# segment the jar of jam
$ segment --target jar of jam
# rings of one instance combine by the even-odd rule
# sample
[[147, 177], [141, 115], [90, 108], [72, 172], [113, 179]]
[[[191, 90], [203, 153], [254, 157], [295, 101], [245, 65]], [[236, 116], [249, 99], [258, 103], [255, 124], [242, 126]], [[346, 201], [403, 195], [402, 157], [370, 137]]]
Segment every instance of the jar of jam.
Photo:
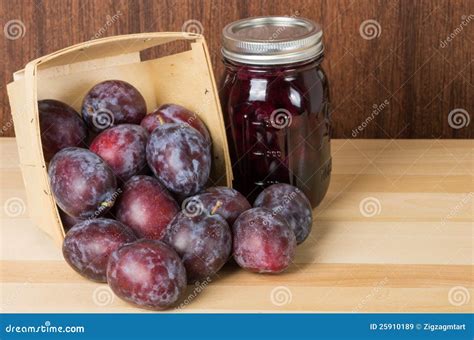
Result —
[[327, 78], [321, 66], [323, 55], [322, 31], [319, 25], [308, 19], [288, 17], [258, 17], [236, 21], [223, 28], [223, 42], [222, 53], [226, 71], [221, 90], [221, 99], [226, 124], [234, 175], [234, 187], [252, 200], [257, 196], [262, 189], [272, 184], [283, 182], [297, 186], [306, 194], [314, 207], [318, 205], [326, 194], [329, 184], [331, 169], [329, 103], [329, 95]]

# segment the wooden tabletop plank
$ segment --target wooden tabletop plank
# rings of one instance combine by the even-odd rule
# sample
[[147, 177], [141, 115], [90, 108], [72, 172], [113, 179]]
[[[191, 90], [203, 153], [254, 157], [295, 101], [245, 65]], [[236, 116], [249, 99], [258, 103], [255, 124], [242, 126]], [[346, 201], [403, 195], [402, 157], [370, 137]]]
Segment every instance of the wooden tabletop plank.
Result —
[[[430, 288], [440, 286], [448, 287], [454, 283], [460, 284], [473, 288], [474, 284], [472, 280], [474, 274], [470, 265], [411, 265], [389, 264], [350, 264], [346, 263], [340, 264], [325, 263], [304, 264], [300, 263], [278, 276], [279, 283], [287, 286], [328, 287], [364, 287], [376, 284], [383, 280], [384, 287], [397, 288]], [[63, 261], [2, 261], [0, 269], [5, 276], [2, 282], [6, 283], [33, 284], [56, 283], [83, 283], [88, 282], [73, 270]], [[234, 286], [236, 281], [243, 286], [264, 286], [274, 284], [276, 275], [257, 275], [239, 269], [235, 263], [229, 263], [212, 281], [215, 285]]]
[[[297, 249], [294, 264], [283, 275], [257, 275], [242, 270], [230, 263], [209, 283], [198, 287], [188, 286], [187, 304], [179, 311], [188, 312], [242, 312], [251, 311], [292, 312], [339, 311], [356, 312], [472, 312], [473, 281], [474, 149], [472, 141], [449, 140], [332, 140], [333, 174], [329, 191], [324, 201], [314, 212], [313, 230], [307, 241]], [[14, 138], [2, 138], [0, 142], [1, 161], [0, 166], [1, 240], [0, 261], [1, 309], [6, 312], [148, 312], [132, 307], [113, 296], [107, 286], [87, 281], [75, 272], [63, 261], [60, 249], [30, 221]], [[25, 205], [19, 216], [12, 216], [5, 208], [6, 201], [16, 197]], [[363, 202], [369, 202], [376, 210], [365, 210]]]
[[[449, 287], [421, 288], [398, 288], [384, 287], [382, 279], [379, 284], [371, 287], [341, 287], [297, 286], [289, 288], [285, 286], [272, 284], [267, 286], [242, 286], [238, 284], [227, 286], [211, 283], [199, 293], [193, 293], [191, 286], [188, 290], [189, 303], [167, 312], [331, 312], [472, 312], [472, 306], [465, 304], [458, 306], [449, 302]], [[36, 285], [22, 284], [18, 285], [5, 283], [2, 290], [7, 298], [3, 304], [4, 311], [15, 312], [58, 312], [81, 313], [85, 312], [130, 313], [148, 312], [142, 309], [138, 309], [120, 300], [112, 294], [107, 286], [87, 283], [46, 284]], [[281, 301], [275, 300], [275, 289], [279, 289], [281, 295], [285, 294]]]

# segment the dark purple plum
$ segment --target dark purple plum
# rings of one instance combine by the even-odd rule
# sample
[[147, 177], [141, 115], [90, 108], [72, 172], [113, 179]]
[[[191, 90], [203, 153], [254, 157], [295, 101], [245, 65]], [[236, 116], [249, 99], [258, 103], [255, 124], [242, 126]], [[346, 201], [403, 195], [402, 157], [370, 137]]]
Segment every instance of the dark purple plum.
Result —
[[278, 273], [284, 271], [291, 263], [294, 257], [296, 246], [296, 241], [295, 236], [288, 223], [281, 215], [275, 214], [270, 210], [265, 208], [253, 208], [242, 213], [233, 225], [233, 247], [234, 259], [241, 267], [250, 271], [262, 273]]
[[100, 133], [92, 142], [90, 146], [90, 150], [98, 155], [110, 166], [117, 178], [124, 182], [143, 171], [146, 167], [146, 156], [145, 152], [148, 135], [147, 131], [142, 126], [131, 124], [123, 124], [108, 129]]
[[229, 226], [232, 226], [239, 215], [243, 212], [251, 208], [251, 206], [247, 199], [237, 191], [231, 188], [225, 187], [211, 187], [206, 189], [203, 193], [193, 196], [184, 201], [182, 205], [184, 210], [200, 210], [209, 215], [213, 215], [217, 214], [221, 216], [225, 219]]
[[51, 188], [57, 204], [64, 212], [73, 217], [82, 218], [97, 217], [101, 214], [106, 212], [114, 203], [116, 195], [116, 179], [112, 171], [100, 157], [86, 149], [72, 147], [63, 149], [56, 154], [50, 162], [48, 170]]
[[125, 244], [135, 241], [136, 237], [132, 230], [120, 222], [111, 219], [100, 218], [94, 219], [86, 220], [77, 224], [70, 229], [66, 235], [64, 240], [62, 249], [63, 255], [67, 263], [77, 272], [88, 279], [100, 282], [106, 282], [106, 273], [108, 260], [113, 251]]
[[146, 151], [148, 164], [157, 178], [171, 191], [179, 195], [189, 196], [199, 192], [205, 185], [209, 177], [211, 165], [211, 157], [210, 150], [201, 134], [196, 130], [186, 125], [172, 123], [159, 126], [152, 132], [149, 138]]
[[110, 287], [117, 296], [124, 300], [137, 306], [155, 310], [161, 310], [169, 308], [175, 305], [183, 297], [186, 287], [186, 272], [182, 262], [179, 256], [171, 247], [160, 241], [154, 240], [146, 240], [142, 239], [122, 247], [113, 253], [110, 258], [107, 269], [107, 280]]
[[100, 83], [91, 88], [84, 98], [82, 106], [82, 114], [83, 118], [89, 127], [94, 131], [98, 132], [106, 129], [112, 126], [128, 123], [133, 124], [139, 124], [147, 112], [145, 99], [134, 86], [124, 81], [118, 80], [108, 80]]
[[220, 215], [225, 218], [229, 225], [232, 226], [235, 221], [240, 214], [245, 211], [251, 209], [251, 206], [247, 199], [240, 193], [236, 190], [228, 187], [219, 186], [217, 187], [210, 187], [205, 189], [205, 193], [209, 193], [213, 197], [215, 213]]
[[169, 223], [179, 211], [179, 206], [164, 186], [154, 177], [139, 175], [131, 178], [124, 186], [121, 194], [116, 205], [116, 215], [117, 219], [130, 227], [141, 237], [149, 239], [156, 239], [158, 240], [162, 238], [166, 227]]
[[180, 211], [167, 228], [163, 241], [172, 246], [182, 258], [187, 274], [190, 283], [212, 276], [219, 271], [229, 258], [231, 252], [232, 242], [232, 236], [231, 231], [225, 220], [219, 215], [210, 216], [206, 215], [189, 215], [184, 211]]
[[151, 134], [155, 128], [166, 123], [174, 123], [187, 124], [200, 132], [208, 144], [210, 144], [211, 140], [209, 132], [206, 126], [196, 113], [176, 104], [164, 104], [151, 113], [145, 116], [141, 123], [142, 126]]
[[43, 152], [46, 162], [49, 162], [54, 155], [60, 150], [67, 147], [73, 147], [86, 146], [87, 138], [88, 134], [86, 126], [84, 122], [76, 111], [70, 106], [60, 101], [49, 99], [38, 101], [39, 118], [41, 137]]
[[254, 203], [254, 207], [261, 207], [271, 209], [274, 213], [282, 215], [288, 222], [296, 237], [297, 244], [300, 244], [307, 238], [311, 231], [312, 225], [312, 209], [311, 204], [308, 199], [302, 191], [296, 187], [285, 183], [278, 183], [270, 186], [265, 189], [259, 194]]

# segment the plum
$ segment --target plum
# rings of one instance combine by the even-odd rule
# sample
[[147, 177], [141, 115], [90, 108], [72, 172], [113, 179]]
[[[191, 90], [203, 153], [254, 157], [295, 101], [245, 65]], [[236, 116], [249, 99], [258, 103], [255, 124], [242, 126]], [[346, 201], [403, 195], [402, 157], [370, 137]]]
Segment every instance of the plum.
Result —
[[158, 126], [151, 134], [147, 144], [146, 152], [148, 164], [154, 174], [165, 186], [169, 190], [179, 195], [189, 196], [194, 194], [201, 190], [205, 185], [209, 177], [211, 165], [211, 157], [210, 150], [207, 146], [205, 140], [198, 131], [186, 125], [182, 124], [171, 123]]
[[278, 183], [270, 186], [265, 189], [259, 194], [254, 203], [254, 207], [262, 207], [270, 209], [275, 213], [283, 216], [288, 222], [296, 237], [297, 244], [301, 244], [308, 236], [311, 231], [312, 225], [312, 209], [311, 204], [308, 199], [302, 191], [296, 187], [285, 183]]
[[196, 210], [204, 212], [209, 215], [217, 214], [221, 216], [225, 219], [229, 226], [232, 226], [239, 215], [243, 212], [251, 208], [250, 204], [244, 196], [234, 189], [226, 187], [211, 187], [206, 189], [203, 193], [194, 196], [184, 201], [182, 205], [183, 210], [189, 214], [193, 214]]
[[182, 262], [179, 256], [171, 247], [160, 241], [142, 239], [124, 246], [115, 251], [110, 257], [107, 269], [107, 280], [110, 287], [115, 294], [122, 299], [128, 302], [138, 306], [156, 310], [162, 310], [173, 306], [183, 297], [186, 287], [186, 272]]
[[110, 166], [117, 178], [124, 182], [143, 171], [146, 167], [146, 159], [145, 150], [148, 137], [147, 131], [142, 126], [131, 124], [123, 124], [108, 129], [100, 133], [92, 142], [90, 146], [90, 150], [98, 155]]
[[178, 213], [167, 228], [163, 241], [173, 247], [181, 257], [185, 266], [189, 282], [191, 283], [211, 276], [218, 272], [227, 261], [231, 252], [232, 236], [229, 226], [221, 216], [217, 215], [210, 216], [204, 215], [188, 216], [183, 211]]
[[66, 235], [64, 240], [62, 249], [63, 255], [67, 263], [77, 272], [88, 279], [100, 282], [106, 282], [106, 272], [108, 260], [111, 253], [123, 245], [134, 241], [137, 239], [132, 230], [120, 222], [111, 219], [100, 218], [82, 221], [71, 228]]
[[225, 218], [229, 225], [232, 226], [235, 221], [240, 214], [245, 211], [250, 209], [251, 206], [247, 199], [241, 193], [234, 189], [222, 186], [216, 187], [210, 187], [205, 189], [205, 193], [209, 193], [215, 203], [214, 207], [216, 213], [220, 215]]
[[179, 211], [179, 206], [167, 190], [156, 178], [142, 175], [132, 177], [124, 186], [122, 193], [118, 200], [116, 207], [116, 215], [117, 219], [130, 227], [141, 237], [151, 239], [161, 239], [168, 224]]
[[108, 80], [97, 84], [89, 90], [84, 99], [82, 105], [82, 114], [83, 118], [89, 127], [94, 131], [98, 132], [106, 129], [112, 126], [126, 123], [135, 124], [139, 124], [147, 112], [145, 99], [134, 86], [124, 81], [118, 80]]
[[196, 113], [176, 104], [163, 104], [150, 114], [146, 115], [140, 124], [151, 134], [155, 128], [166, 123], [180, 123], [188, 125], [200, 132], [205, 139], [207, 144], [210, 145], [211, 140], [209, 132], [206, 126], [198, 116]]
[[286, 269], [293, 260], [296, 247], [296, 238], [288, 223], [281, 215], [273, 213], [270, 209], [262, 208], [253, 208], [244, 212], [238, 217], [233, 226], [233, 248], [234, 258], [238, 265], [247, 270], [260, 273], [278, 273]]
[[114, 203], [116, 195], [116, 179], [112, 171], [100, 157], [86, 149], [74, 147], [70, 147], [61, 150], [54, 156], [50, 163], [48, 172], [52, 191], [58, 205], [64, 212], [73, 217], [82, 218], [97, 217], [101, 214], [106, 212]]
[[46, 162], [49, 162], [54, 155], [60, 150], [67, 147], [73, 147], [86, 146], [86, 142], [88, 134], [86, 126], [84, 122], [76, 111], [70, 106], [60, 101], [49, 99], [38, 101], [39, 120], [43, 152]]

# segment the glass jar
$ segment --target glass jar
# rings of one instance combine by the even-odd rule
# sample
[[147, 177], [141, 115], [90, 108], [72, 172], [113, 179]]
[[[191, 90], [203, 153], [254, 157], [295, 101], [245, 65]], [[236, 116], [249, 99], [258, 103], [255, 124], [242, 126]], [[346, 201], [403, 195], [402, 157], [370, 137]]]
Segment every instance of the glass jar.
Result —
[[222, 53], [226, 71], [221, 90], [221, 100], [226, 123], [234, 176], [234, 187], [253, 201], [263, 188], [275, 183], [289, 183], [298, 187], [306, 194], [314, 207], [318, 205], [326, 194], [329, 184], [331, 169], [329, 103], [328, 79], [320, 65], [323, 59], [322, 31], [318, 24], [306, 19], [287, 17], [257, 17], [234, 22], [224, 27]]

